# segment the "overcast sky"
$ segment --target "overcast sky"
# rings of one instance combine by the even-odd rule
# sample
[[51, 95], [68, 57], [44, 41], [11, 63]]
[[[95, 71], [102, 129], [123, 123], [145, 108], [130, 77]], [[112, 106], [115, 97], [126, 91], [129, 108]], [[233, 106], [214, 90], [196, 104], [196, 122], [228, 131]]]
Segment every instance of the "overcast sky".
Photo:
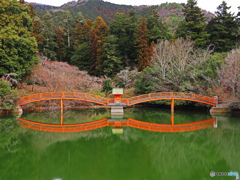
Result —
[[[117, 4], [134, 5], [159, 5], [163, 3], [168, 2], [187, 3], [187, 0], [103, 0], [106, 1]], [[222, 0], [198, 0], [198, 6], [202, 9], [204, 9], [213, 13], [217, 10], [217, 8], [222, 2]], [[73, 0], [51, 0], [53, 1], [47, 0], [24, 0], [27, 2], [33, 2], [50, 5], [59, 6], [63, 5], [63, 4]], [[225, 0], [227, 3], [227, 5], [232, 7], [230, 11], [235, 12], [236, 15], [238, 11], [237, 7], [240, 6], [240, 1], [238, 0]]]

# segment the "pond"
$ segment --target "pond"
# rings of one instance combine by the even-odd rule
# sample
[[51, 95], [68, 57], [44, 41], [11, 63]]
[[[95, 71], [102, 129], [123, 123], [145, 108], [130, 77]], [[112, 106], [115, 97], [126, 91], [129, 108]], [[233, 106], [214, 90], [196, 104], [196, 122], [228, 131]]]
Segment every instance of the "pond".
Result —
[[[135, 180], [178, 179], [182, 180], [191, 179], [236, 179], [236, 177], [218, 176], [211, 177], [209, 172], [240, 172], [240, 116], [218, 117], [214, 119], [217, 125], [194, 131], [180, 132], [154, 132], [128, 126], [122, 126], [123, 134], [113, 134], [111, 130], [115, 127], [108, 126], [87, 131], [64, 133], [48, 132], [35, 130], [20, 126], [15, 116], [1, 116], [0, 119], [0, 180], [10, 180], [14, 179], [23, 180], [74, 180], [78, 179], [89, 180]], [[164, 125], [171, 125], [171, 113], [169, 109], [162, 108], [143, 108], [130, 108], [124, 109], [124, 120], [130, 118], [142, 122], [163, 124]], [[110, 109], [83, 109], [79, 110], [64, 110], [62, 125], [66, 125], [87, 123], [104, 119], [111, 119]], [[207, 120], [212, 118], [207, 110], [191, 109], [192, 110], [176, 109], [174, 116], [174, 124], [197, 123], [197, 122]], [[21, 119], [47, 124], [61, 124], [61, 111], [52, 111], [50, 112], [41, 112], [23, 113]]]

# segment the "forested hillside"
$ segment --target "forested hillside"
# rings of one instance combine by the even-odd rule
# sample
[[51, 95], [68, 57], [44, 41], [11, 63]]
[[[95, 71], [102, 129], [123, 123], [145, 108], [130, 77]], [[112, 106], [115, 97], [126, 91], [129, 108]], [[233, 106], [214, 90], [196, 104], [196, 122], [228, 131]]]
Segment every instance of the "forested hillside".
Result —
[[[84, 18], [89, 19], [94, 22], [97, 16], [101, 16], [105, 22], [109, 25], [109, 24], [114, 18], [116, 13], [123, 13], [128, 14], [131, 9], [133, 9], [137, 12], [135, 14], [145, 18], [149, 18], [153, 10], [157, 11], [159, 15], [161, 20], [166, 23], [171, 27], [175, 27], [183, 20], [184, 16], [182, 9], [185, 5], [184, 3], [179, 4], [177, 3], [162, 3], [161, 5], [151, 6], [134, 6], [120, 5], [102, 1], [103, 0], [80, 0], [76, 2], [76, 1], [69, 2], [61, 6], [60, 8], [43, 5], [36, 4], [37, 13], [40, 17], [46, 13], [45, 11], [39, 11], [42, 10], [59, 9], [56, 11], [69, 10], [72, 14], [74, 16], [80, 12], [83, 14]], [[207, 19], [205, 20], [209, 21], [215, 15], [202, 9]]]
[[[133, 10], [133, 6], [121, 5], [119, 5], [111, 3], [98, 0], [88, 0], [90, 1], [85, 1], [71, 2], [63, 5], [60, 9], [65, 10], [69, 10], [73, 16], [75, 16], [80, 12], [83, 14], [84, 18], [89, 19], [92, 21], [94, 21], [95, 20], [97, 16], [101, 16], [106, 23], [109, 24], [114, 18], [116, 13], [123, 13], [128, 14], [128, 13], [132, 8]], [[37, 12], [40, 17], [42, 16], [47, 12], [43, 11], [37, 11]], [[51, 11], [54, 12], [56, 11]]]

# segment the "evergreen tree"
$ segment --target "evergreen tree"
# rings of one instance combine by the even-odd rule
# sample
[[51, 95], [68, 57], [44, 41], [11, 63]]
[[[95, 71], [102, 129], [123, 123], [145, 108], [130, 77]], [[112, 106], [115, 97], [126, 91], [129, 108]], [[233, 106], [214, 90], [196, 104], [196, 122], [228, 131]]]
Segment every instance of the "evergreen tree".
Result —
[[149, 47], [149, 40], [151, 36], [149, 34], [148, 36], [148, 31], [146, 25], [146, 20], [147, 19], [143, 18], [141, 20], [140, 26], [138, 27], [136, 35], [137, 37], [136, 42], [137, 40], [138, 45], [136, 46], [137, 48], [137, 52], [138, 52], [136, 60], [137, 64], [138, 70], [141, 71], [150, 65], [150, 59], [152, 55], [153, 51], [154, 42], [152, 41], [151, 45]]
[[110, 24], [111, 34], [115, 35], [117, 38], [118, 49], [120, 53], [121, 60], [124, 66], [129, 66], [134, 67], [136, 63], [135, 64], [136, 54], [136, 48], [135, 46], [136, 42], [136, 38], [135, 34], [136, 32], [136, 28], [138, 24], [138, 19], [135, 14], [134, 10], [131, 10], [128, 17], [125, 13], [120, 13], [116, 14], [115, 18]]
[[91, 59], [91, 51], [92, 53], [90, 45], [87, 43], [85, 42], [80, 45], [79, 46], [74, 53], [74, 54], [71, 59], [70, 63], [77, 66], [79, 69], [80, 70], [88, 71], [88, 73], [90, 73]]
[[105, 76], [111, 77], [115, 76], [119, 71], [123, 69], [122, 63], [120, 57], [119, 52], [117, 49], [117, 38], [113, 35], [108, 35], [104, 44], [103, 61], [103, 66], [102, 64], [103, 69], [102, 73], [104, 73], [101, 75], [107, 75]]
[[35, 38], [31, 37], [33, 21], [29, 15], [28, 16], [29, 10], [25, 5], [20, 3], [16, 0], [1, 0], [0, 3], [0, 76], [9, 73], [14, 73], [18, 74], [18, 78], [20, 79], [27, 73], [31, 70], [31, 68], [38, 60], [35, 56], [37, 52], [37, 44]]
[[234, 48], [235, 44], [239, 39], [238, 38], [239, 28], [237, 20], [237, 15], [235, 18], [234, 13], [229, 12], [230, 7], [228, 7], [226, 2], [224, 0], [218, 7], [216, 13], [215, 11], [216, 17], [212, 18], [208, 24], [207, 29], [209, 33], [210, 35], [211, 33], [210, 40], [215, 46], [215, 51], [218, 52], [225, 52], [229, 51]]
[[54, 37], [55, 35], [54, 30], [54, 26], [53, 17], [51, 13], [47, 11], [43, 17], [41, 21], [42, 23], [43, 28], [42, 29], [42, 34], [46, 39], [42, 46], [42, 54], [46, 56], [50, 59], [52, 60], [56, 60], [57, 58], [57, 53], [55, 51], [56, 47], [57, 49], [57, 44]]
[[[208, 37], [211, 35], [207, 33], [206, 28], [206, 24], [205, 22], [206, 18], [199, 7], [197, 5], [197, 1], [195, 0], [188, 0], [186, 6], [184, 6], [183, 10], [185, 18], [185, 22], [184, 20], [179, 27], [180, 29], [177, 30], [175, 35], [176, 39], [178, 37], [183, 37], [185, 38], [190, 37], [194, 42], [196, 46], [200, 47], [205, 48], [208, 43]], [[185, 29], [185, 33], [184, 31]]]
[[157, 42], [157, 40], [165, 40], [170, 38], [171, 37], [170, 33], [166, 24], [164, 24], [160, 21], [160, 17], [157, 11], [154, 9], [151, 14], [151, 15], [147, 20], [147, 28], [148, 28], [150, 32], [149, 32], [151, 36], [150, 40], [155, 42], [156, 44]]

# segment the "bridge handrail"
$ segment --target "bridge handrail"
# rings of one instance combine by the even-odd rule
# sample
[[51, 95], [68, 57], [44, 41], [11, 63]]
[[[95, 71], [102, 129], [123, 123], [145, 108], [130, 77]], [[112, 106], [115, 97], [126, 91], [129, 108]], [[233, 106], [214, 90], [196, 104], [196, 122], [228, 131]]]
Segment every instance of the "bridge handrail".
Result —
[[214, 98], [201, 95], [189, 93], [175, 92], [160, 92], [158, 93], [154, 93], [146, 94], [129, 98], [129, 102], [130, 104], [134, 102], [143, 100], [147, 99], [151, 99], [163, 97], [169, 97], [169, 98], [173, 97], [177, 98], [194, 99], [204, 101], [205, 101], [216, 104]]
[[39, 99], [51, 97], [76, 97], [86, 99], [90, 99], [105, 102], [103, 103], [107, 103], [107, 98], [106, 98], [99, 96], [91, 94], [75, 92], [45, 92], [47, 93], [43, 93], [35, 94], [27, 96], [21, 97], [19, 101], [18, 100], [18, 104], [22, 103], [23, 102], [35, 99]]

